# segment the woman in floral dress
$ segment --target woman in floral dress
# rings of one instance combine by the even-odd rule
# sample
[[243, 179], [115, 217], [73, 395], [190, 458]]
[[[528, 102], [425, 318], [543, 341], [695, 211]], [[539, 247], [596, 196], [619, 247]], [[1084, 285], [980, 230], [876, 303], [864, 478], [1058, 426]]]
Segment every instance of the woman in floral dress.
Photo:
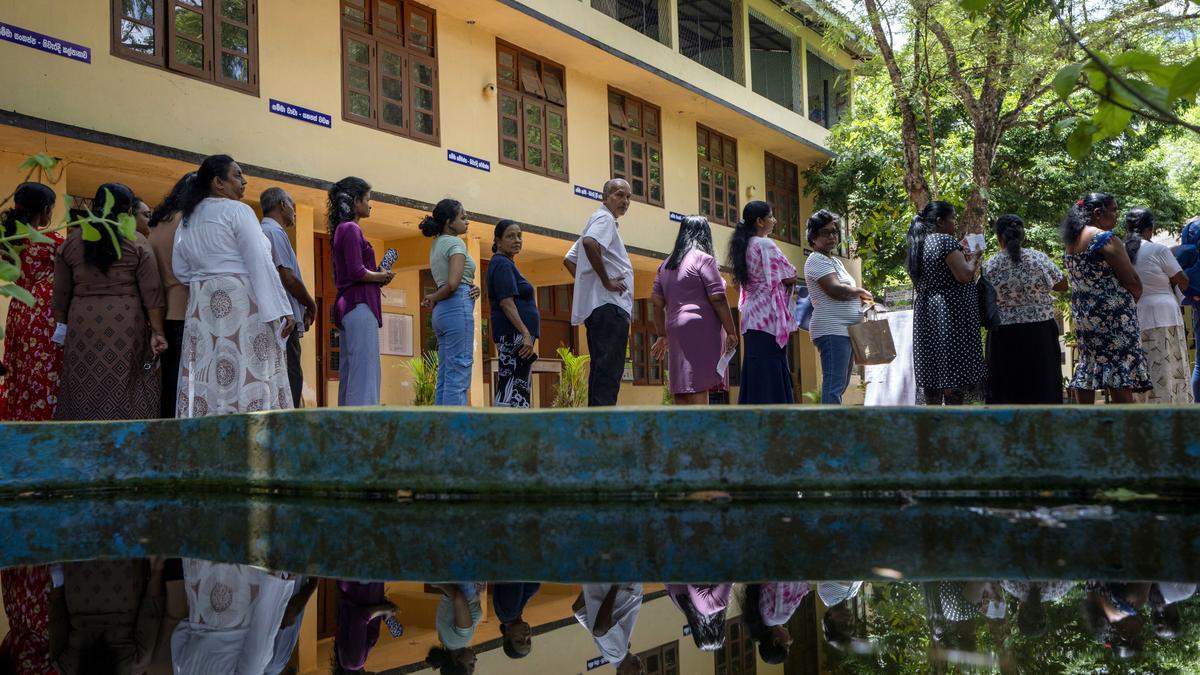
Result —
[[1116, 201], [1106, 193], [1090, 193], [1070, 209], [1062, 224], [1062, 235], [1065, 251], [1064, 259], [1072, 291], [1071, 304], [1079, 358], [1070, 386], [1078, 403], [1093, 404], [1096, 389], [1107, 389], [1113, 403], [1132, 403], [1134, 393], [1149, 391], [1152, 385], [1141, 341], [1136, 302], [1142, 291], [1142, 284], [1121, 240], [1111, 232], [1115, 224], [1117, 209]]
[[[22, 275], [18, 283], [32, 294], [34, 301], [32, 306], [16, 300], [11, 301], [7, 315], [4, 338], [4, 362], [8, 370], [4, 392], [5, 419], [13, 421], [44, 421], [52, 418], [57, 402], [63, 349], [51, 341], [55, 328], [51, 302], [52, 296], [55, 252], [64, 239], [59, 232], [48, 233], [49, 243], [31, 243], [22, 254]], [[56, 198], [53, 189], [39, 183], [27, 182], [19, 186], [14, 194], [14, 206], [0, 215], [0, 229], [6, 237], [14, 233], [18, 222], [41, 230], [50, 223]]]

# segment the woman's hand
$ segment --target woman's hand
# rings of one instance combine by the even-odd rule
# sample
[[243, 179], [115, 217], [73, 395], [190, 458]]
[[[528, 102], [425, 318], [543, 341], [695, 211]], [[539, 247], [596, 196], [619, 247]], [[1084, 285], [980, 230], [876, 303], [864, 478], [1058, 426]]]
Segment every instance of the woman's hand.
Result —
[[473, 300], [478, 299], [481, 295], [481, 291], [480, 287], [472, 283], [469, 287], [468, 296]]
[[432, 293], [424, 296], [421, 302], [421, 307], [428, 309], [432, 309], [436, 302]]
[[874, 299], [872, 293], [865, 289], [859, 288], [856, 292], [860, 300], [864, 302], [870, 303], [874, 303]]
[[739, 344], [739, 336], [735, 333], [726, 333], [724, 354], [728, 354], [734, 352], [737, 348]]
[[535, 343], [536, 341], [528, 331], [521, 333], [522, 345], [518, 351], [518, 355], [521, 359], [528, 360], [535, 354]]
[[665, 338], [660, 336], [655, 341], [650, 348], [652, 358], [661, 361], [666, 355], [668, 351], [668, 344]]
[[168, 341], [162, 333], [153, 333], [151, 337], [150, 343], [152, 354], [156, 357], [167, 350], [169, 346]]
[[369, 283], [374, 283], [386, 286], [391, 283], [395, 276], [395, 272], [388, 270], [383, 270], [379, 271], [366, 273], [369, 275], [365, 280]]

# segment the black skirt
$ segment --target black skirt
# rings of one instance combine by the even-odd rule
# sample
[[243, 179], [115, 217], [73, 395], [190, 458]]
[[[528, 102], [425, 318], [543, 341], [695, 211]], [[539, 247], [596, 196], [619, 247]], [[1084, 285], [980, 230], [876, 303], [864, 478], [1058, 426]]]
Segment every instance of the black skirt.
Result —
[[738, 398], [738, 404], [789, 404], [794, 402], [791, 374], [788, 363], [786, 346], [781, 348], [776, 341], [775, 336], [764, 331], [748, 330], [743, 334], [743, 344], [744, 354]]
[[988, 366], [987, 403], [1002, 404], [1063, 404], [1063, 386], [1061, 356], [1057, 324], [1053, 319], [1038, 322], [1002, 325], [987, 332], [987, 362]]

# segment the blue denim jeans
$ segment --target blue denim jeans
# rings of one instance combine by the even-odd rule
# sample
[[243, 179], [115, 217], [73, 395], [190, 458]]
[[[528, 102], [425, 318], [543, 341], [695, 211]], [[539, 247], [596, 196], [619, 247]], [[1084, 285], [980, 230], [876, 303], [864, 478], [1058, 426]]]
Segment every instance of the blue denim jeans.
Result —
[[473, 364], [474, 300], [469, 297], [469, 287], [461, 283], [453, 294], [435, 305], [432, 314], [432, 324], [438, 343], [439, 362], [435, 394], [435, 405], [464, 406], [469, 405], [469, 393]]
[[1192, 321], [1193, 337], [1196, 342], [1196, 364], [1193, 371], [1192, 380], [1193, 398], [1194, 402], [1200, 403], [1200, 307], [1192, 307]]
[[819, 353], [822, 372], [821, 404], [840, 404], [843, 394], [848, 385], [852, 364], [852, 350], [850, 338], [846, 336], [826, 335], [817, 338], [813, 341]]

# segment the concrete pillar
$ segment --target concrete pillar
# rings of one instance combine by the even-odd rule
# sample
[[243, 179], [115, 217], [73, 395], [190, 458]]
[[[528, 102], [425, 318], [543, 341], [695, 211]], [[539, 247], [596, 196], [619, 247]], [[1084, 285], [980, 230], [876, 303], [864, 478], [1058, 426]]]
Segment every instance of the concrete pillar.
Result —
[[733, 0], [732, 7], [733, 50], [734, 62], [734, 68], [733, 79], [740, 84], [746, 85], [750, 82], [749, 71], [751, 61], [750, 54], [750, 42], [747, 3], [743, 0]]
[[[305, 285], [311, 294], [315, 291], [318, 271], [316, 270], [314, 236], [316, 213], [313, 206], [306, 204], [296, 204], [296, 227], [289, 233]], [[317, 323], [303, 335], [301, 341], [301, 356], [304, 379], [303, 401], [304, 407], [315, 407], [318, 402], [317, 389], [322, 383], [317, 363], [318, 341], [320, 337], [317, 333]]]
[[[485, 357], [482, 350], [482, 304], [481, 298], [474, 303], [474, 311], [473, 364], [469, 400], [471, 405], [475, 407], [485, 407], [489, 406], [483, 381], [483, 361]], [[482, 249], [482, 241], [480, 237], [469, 234], [466, 241], [468, 255], [477, 262], [476, 284], [480, 284], [484, 281], [481, 277], [482, 263], [481, 253]]]
[[678, 0], [659, 0], [659, 32], [661, 40], [664, 44], [677, 52], [679, 51], [678, 16]]
[[807, 40], [800, 40], [800, 86], [802, 106], [800, 113], [807, 119], [809, 115], [808, 84], [807, 53]]

